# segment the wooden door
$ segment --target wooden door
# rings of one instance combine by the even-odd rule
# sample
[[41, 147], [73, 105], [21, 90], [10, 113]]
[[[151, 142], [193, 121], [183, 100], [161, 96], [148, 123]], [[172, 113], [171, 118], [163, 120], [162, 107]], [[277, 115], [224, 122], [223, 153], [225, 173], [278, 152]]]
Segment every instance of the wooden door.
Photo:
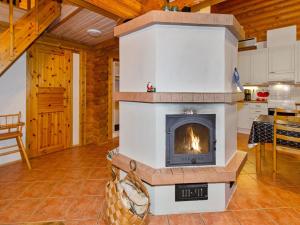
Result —
[[67, 148], [71, 145], [71, 131], [72, 126], [71, 121], [71, 109], [72, 101], [71, 97], [72, 83], [72, 51], [41, 45], [35, 45], [28, 50], [27, 97], [27, 132], [26, 130], [27, 146], [31, 157], [38, 156]]

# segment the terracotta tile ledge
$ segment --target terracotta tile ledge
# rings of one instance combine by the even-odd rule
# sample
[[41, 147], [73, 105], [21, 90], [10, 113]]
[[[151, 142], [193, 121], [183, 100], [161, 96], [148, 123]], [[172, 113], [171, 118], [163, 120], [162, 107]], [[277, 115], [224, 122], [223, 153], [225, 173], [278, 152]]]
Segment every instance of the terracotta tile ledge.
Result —
[[244, 99], [244, 94], [241, 92], [214, 93], [189, 93], [167, 92], [118, 92], [114, 94], [114, 100], [117, 101], [139, 102], [148, 103], [222, 103], [231, 104], [235, 103]]
[[221, 27], [225, 27], [231, 31], [239, 40], [245, 40], [245, 32], [242, 27], [234, 16], [235, 15], [215, 14], [187, 13], [183, 12], [167, 12], [160, 10], [154, 10], [135, 18], [130, 21], [120, 25], [114, 28], [114, 36], [118, 37], [126, 35], [152, 25], [154, 24], [183, 25], [202, 26]]
[[[144, 181], [149, 184], [154, 186], [165, 185], [169, 185], [187, 183], [225, 183], [233, 181], [236, 181], [239, 174], [242, 168], [246, 161], [247, 157], [247, 153], [242, 151], [237, 151], [234, 156], [228, 164], [224, 167], [183, 167], [169, 168], [155, 169], [140, 162], [137, 162], [137, 168], [136, 172], [139, 177]], [[113, 157], [112, 164], [122, 170], [126, 172], [130, 171], [129, 164], [131, 159], [121, 154], [120, 154]]]

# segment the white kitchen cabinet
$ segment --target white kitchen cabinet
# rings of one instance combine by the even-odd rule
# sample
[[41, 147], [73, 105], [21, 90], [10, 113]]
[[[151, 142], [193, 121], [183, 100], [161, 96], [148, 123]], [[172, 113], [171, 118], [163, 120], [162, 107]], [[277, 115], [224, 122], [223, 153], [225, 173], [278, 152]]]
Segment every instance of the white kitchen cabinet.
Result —
[[245, 131], [250, 129], [250, 125], [248, 119], [245, 118], [249, 118], [249, 112], [250, 106], [249, 108], [249, 103], [239, 103], [237, 104], [238, 118], [238, 130], [243, 133], [244, 133], [243, 130], [245, 130]]
[[242, 51], [244, 52], [239, 52], [238, 57], [238, 71], [240, 76], [240, 80], [242, 84], [250, 84], [251, 78], [251, 52], [253, 51]]
[[250, 133], [253, 121], [260, 115], [268, 115], [268, 108], [267, 103], [253, 103], [243, 102], [237, 104], [238, 118], [238, 132], [240, 133], [244, 133], [248, 134]]
[[265, 47], [264, 49], [260, 49], [253, 51], [251, 51], [251, 84], [264, 84], [268, 82], [268, 51]]
[[240, 75], [241, 83], [244, 85], [253, 85], [264, 84], [268, 82], [268, 53], [267, 49], [257, 49], [259, 50], [254, 50], [239, 52], [238, 61], [238, 70]]
[[295, 83], [300, 83], [300, 42], [298, 42], [296, 46], [296, 70]]
[[272, 47], [268, 48], [269, 70], [269, 75], [268, 80], [271, 81], [294, 81], [295, 77], [295, 45], [290, 45], [288, 46], [282, 46]]

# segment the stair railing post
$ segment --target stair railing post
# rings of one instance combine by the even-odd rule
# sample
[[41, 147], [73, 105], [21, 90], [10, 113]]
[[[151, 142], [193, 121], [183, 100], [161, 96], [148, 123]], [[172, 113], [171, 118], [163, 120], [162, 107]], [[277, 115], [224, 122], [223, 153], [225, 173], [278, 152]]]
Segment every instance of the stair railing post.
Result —
[[38, 16], [39, 16], [38, 10], [38, 6], [39, 2], [38, 0], [35, 0], [35, 11], [36, 9], [35, 18], [35, 31], [37, 35], [39, 32], [39, 21], [37, 20], [39, 20]]
[[13, 0], [9, 0], [9, 25], [10, 41], [10, 57], [13, 57], [14, 53], [14, 28], [13, 13], [13, 9], [14, 5], [13, 4]]

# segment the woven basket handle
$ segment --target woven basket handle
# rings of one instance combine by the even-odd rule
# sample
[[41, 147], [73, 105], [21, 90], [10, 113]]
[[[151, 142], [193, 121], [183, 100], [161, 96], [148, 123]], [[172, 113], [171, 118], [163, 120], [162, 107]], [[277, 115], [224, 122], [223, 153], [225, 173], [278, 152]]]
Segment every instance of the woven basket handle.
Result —
[[136, 172], [137, 165], [135, 160], [130, 160], [130, 170], [134, 172], [135, 170]]

